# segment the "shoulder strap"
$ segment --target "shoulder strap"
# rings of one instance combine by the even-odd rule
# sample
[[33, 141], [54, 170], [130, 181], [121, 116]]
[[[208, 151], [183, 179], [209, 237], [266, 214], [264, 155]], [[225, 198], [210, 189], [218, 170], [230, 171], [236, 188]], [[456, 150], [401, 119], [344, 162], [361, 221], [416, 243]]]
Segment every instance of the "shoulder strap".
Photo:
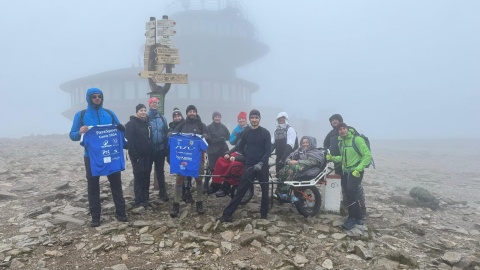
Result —
[[[84, 125], [83, 122], [84, 117], [86, 112], [86, 109], [85, 109], [81, 111], [80, 122], [82, 127]], [[115, 119], [113, 114], [111, 110], [105, 109], [107, 112], [111, 117], [112, 121], [112, 125], [116, 124], [115, 123]]]
[[354, 150], [355, 150], [358, 155], [362, 155], [359, 150], [357, 146], [356, 145], [355, 141], [356, 137], [360, 136], [358, 135], [354, 135], [352, 141], [352, 146]]

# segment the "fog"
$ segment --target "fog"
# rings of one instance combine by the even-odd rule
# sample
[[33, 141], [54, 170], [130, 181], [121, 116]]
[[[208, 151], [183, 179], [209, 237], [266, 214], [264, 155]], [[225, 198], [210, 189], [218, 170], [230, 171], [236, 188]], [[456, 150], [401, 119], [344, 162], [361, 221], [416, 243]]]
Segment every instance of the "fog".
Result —
[[[260, 108], [267, 105], [281, 107], [291, 115], [314, 119], [328, 133], [328, 116], [334, 113], [343, 114], [346, 123], [354, 126], [373, 138], [383, 139], [452, 138], [480, 138], [480, 15], [480, 1], [404, 0], [380, 1], [343, 1], [243, 0], [243, 4], [253, 18], [262, 42], [270, 47], [269, 54], [237, 70], [239, 77], [257, 83], [261, 89], [251, 97], [254, 105]], [[68, 133], [72, 123], [60, 114], [70, 107], [70, 96], [58, 87], [66, 81], [105, 71], [138, 65], [141, 48], [145, 41], [144, 27], [150, 16], [161, 18], [169, 1], [148, 0], [128, 1], [58, 1], [17, 0], [3, 2], [0, 11], [0, 111], [1, 122], [0, 137], [17, 137], [35, 134]], [[320, 138], [325, 134], [315, 135]]]

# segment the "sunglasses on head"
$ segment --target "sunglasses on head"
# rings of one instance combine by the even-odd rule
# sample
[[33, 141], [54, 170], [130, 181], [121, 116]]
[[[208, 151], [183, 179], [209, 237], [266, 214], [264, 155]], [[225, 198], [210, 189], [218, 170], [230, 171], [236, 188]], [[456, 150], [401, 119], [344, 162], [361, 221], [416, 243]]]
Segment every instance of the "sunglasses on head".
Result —
[[92, 94], [90, 97], [93, 99], [97, 99], [97, 98], [101, 99], [103, 96], [100, 94]]

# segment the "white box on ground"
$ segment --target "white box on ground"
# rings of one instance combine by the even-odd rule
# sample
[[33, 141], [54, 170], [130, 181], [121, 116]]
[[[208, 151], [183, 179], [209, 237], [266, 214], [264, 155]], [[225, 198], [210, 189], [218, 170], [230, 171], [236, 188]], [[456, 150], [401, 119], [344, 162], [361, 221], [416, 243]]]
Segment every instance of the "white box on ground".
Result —
[[323, 191], [322, 201], [323, 209], [324, 211], [336, 213], [340, 213], [340, 207], [342, 198], [341, 187], [341, 181], [340, 176], [332, 173], [326, 177], [326, 184], [322, 187]]

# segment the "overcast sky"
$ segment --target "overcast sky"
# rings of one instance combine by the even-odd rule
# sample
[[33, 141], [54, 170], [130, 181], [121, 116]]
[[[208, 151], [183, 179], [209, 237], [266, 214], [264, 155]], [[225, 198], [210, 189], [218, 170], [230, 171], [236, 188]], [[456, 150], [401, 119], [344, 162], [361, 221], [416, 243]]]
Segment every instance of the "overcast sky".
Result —
[[[244, 0], [243, 3], [254, 19], [262, 41], [270, 47], [269, 53], [262, 58], [238, 70], [239, 77], [260, 84], [260, 91], [253, 96], [255, 106], [272, 105], [284, 108], [289, 114], [317, 120], [328, 131], [328, 115], [341, 112], [347, 124], [351, 124], [373, 138], [480, 138], [480, 1], [473, 0], [455, 1], [429, 0], [353, 1], [287, 0]], [[72, 123], [60, 114], [70, 107], [70, 96], [58, 88], [62, 82], [104, 71], [138, 65], [138, 57], [145, 40], [143, 27], [150, 16], [162, 17], [169, 1], [147, 0], [124, 1], [102, 0], [66, 1], [11, 0], [3, 2], [0, 11], [0, 120], [2, 124], [0, 137], [16, 137], [37, 134], [68, 133]]]

